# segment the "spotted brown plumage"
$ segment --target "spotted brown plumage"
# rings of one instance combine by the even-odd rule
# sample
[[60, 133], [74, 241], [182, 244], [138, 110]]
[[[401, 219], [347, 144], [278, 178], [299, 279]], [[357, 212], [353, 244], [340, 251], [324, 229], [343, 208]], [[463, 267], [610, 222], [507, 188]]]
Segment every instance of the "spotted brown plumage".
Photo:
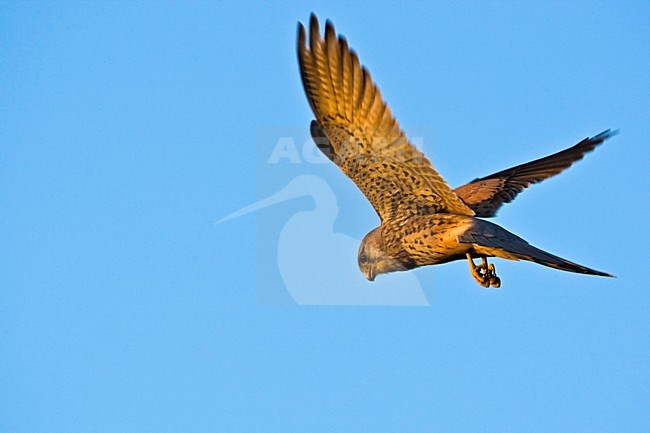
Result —
[[[361, 66], [356, 54], [350, 50], [344, 38], [337, 38], [330, 22], [326, 24], [324, 40], [320, 35], [318, 19], [312, 14], [309, 37], [309, 50], [306, 45], [306, 33], [303, 25], [299, 26], [298, 55], [304, 88], [320, 129], [331, 143], [328, 155], [357, 185], [368, 199], [383, 221], [420, 213], [423, 208], [465, 215], [475, 214], [457, 196], [434, 169], [425, 156], [409, 143], [372, 80], [369, 72]], [[399, 176], [383, 176], [386, 172], [399, 173]]]
[[[405, 270], [467, 258], [474, 278], [485, 287], [501, 285], [493, 266], [487, 263], [486, 257], [499, 257], [514, 260], [527, 260], [563, 270], [605, 276], [611, 275], [590, 269], [550, 254], [530, 245], [526, 241], [496, 225], [475, 217], [493, 217], [503, 203], [509, 202], [526, 187], [563, 171], [613, 134], [607, 131], [558, 153], [484, 177], [452, 190], [423, 154], [413, 146], [399, 126], [370, 76], [344, 38], [336, 35], [333, 25], [327, 20], [324, 37], [320, 35], [318, 19], [312, 13], [308, 35], [301, 23], [298, 28], [298, 56], [303, 86], [316, 120], [312, 121], [311, 132], [316, 144], [361, 190], [379, 215], [381, 225], [368, 233], [362, 242], [358, 254], [359, 267], [369, 280], [382, 273]], [[475, 267], [472, 258], [482, 258], [483, 263]]]

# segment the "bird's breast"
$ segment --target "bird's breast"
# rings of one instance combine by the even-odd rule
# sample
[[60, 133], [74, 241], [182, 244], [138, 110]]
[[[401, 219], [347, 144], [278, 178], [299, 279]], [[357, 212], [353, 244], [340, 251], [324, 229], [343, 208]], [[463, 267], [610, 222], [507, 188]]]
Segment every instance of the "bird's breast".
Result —
[[401, 247], [411, 258], [415, 262], [416, 266], [420, 266], [443, 263], [463, 258], [466, 252], [471, 248], [471, 244], [462, 244], [458, 242], [458, 237], [472, 226], [472, 217], [450, 214], [434, 214], [430, 215], [413, 217], [404, 224], [397, 235]]

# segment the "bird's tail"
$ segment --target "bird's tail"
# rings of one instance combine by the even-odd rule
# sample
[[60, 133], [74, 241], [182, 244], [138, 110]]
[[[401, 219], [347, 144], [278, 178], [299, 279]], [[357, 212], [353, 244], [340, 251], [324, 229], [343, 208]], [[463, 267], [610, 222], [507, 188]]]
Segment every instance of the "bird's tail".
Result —
[[614, 277], [613, 275], [586, 267], [554, 255], [533, 246], [523, 239], [509, 232], [498, 225], [482, 220], [476, 220], [475, 226], [458, 237], [460, 243], [472, 243], [477, 254], [482, 255], [499, 257], [514, 260], [526, 260], [563, 271], [609, 277]]

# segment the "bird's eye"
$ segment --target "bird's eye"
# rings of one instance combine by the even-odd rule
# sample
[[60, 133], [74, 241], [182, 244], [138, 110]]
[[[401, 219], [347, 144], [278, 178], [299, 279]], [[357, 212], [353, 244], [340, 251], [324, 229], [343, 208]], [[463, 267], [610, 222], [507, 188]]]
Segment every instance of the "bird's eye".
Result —
[[364, 253], [362, 253], [359, 258], [361, 264], [366, 264], [368, 260], [366, 254]]

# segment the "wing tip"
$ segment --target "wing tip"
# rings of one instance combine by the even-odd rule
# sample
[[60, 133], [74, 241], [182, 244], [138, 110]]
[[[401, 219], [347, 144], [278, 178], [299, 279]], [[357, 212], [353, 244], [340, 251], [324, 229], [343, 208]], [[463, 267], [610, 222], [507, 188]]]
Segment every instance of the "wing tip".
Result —
[[318, 31], [320, 26], [318, 18], [314, 12], [311, 12], [310, 15], [310, 28], [316, 28]]
[[306, 30], [303, 24], [299, 20], [297, 28], [298, 35], [297, 44], [298, 49], [299, 53], [305, 46], [306, 38]]
[[610, 278], [618, 278], [617, 276], [609, 273], [598, 271], [597, 270], [598, 274], [596, 275]]
[[310, 38], [310, 44], [312, 49], [321, 42], [320, 30], [320, 26], [319, 21], [316, 15], [312, 12], [310, 16], [309, 32]]
[[620, 133], [619, 129], [608, 129], [604, 131], [591, 138], [591, 141], [597, 141], [600, 143], [599, 144], [610, 138], [614, 137]]
[[325, 35], [324, 37], [328, 44], [334, 45], [336, 41], [336, 32], [333, 23], [328, 19], [327, 18], [325, 25]]
[[[324, 40], [336, 39], [347, 42], [345, 37], [341, 35], [337, 36], [336, 34], [335, 27], [333, 23], [330, 19], [326, 19], [325, 24]], [[309, 21], [309, 31], [312, 38], [316, 37], [320, 38], [320, 23], [317, 15], [311, 11]], [[302, 32], [307, 33], [302, 23], [298, 21], [299, 33]]]

